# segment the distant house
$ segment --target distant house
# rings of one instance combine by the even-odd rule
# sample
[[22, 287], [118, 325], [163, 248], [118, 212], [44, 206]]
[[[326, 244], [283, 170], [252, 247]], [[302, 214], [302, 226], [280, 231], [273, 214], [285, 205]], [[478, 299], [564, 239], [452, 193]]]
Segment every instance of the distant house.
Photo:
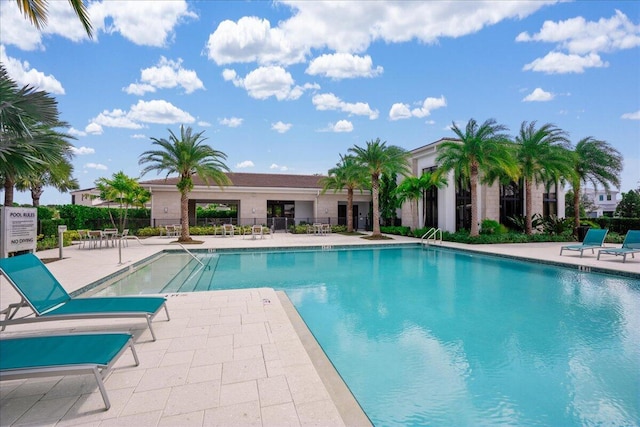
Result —
[[[272, 226], [276, 229], [285, 229], [294, 224], [319, 222], [335, 224], [346, 224], [347, 206], [347, 190], [334, 193], [331, 189], [323, 195], [319, 175], [256, 174], [252, 173], [227, 173], [232, 183], [221, 188], [214, 184], [208, 186], [198, 176], [194, 177], [194, 188], [189, 195], [189, 224], [203, 224], [197, 217], [196, 205], [220, 204], [236, 208], [229, 211], [237, 212], [237, 216], [223, 220], [239, 225], [262, 224]], [[179, 223], [180, 219], [180, 194], [177, 189], [178, 177], [141, 181], [140, 185], [151, 192], [151, 225], [156, 226]], [[354, 226], [364, 230], [367, 225], [371, 196], [370, 191], [356, 191], [354, 195]], [[95, 194], [94, 188], [72, 192], [72, 204], [88, 204], [86, 195]]]
[[612, 190], [585, 188], [582, 193], [592, 205], [592, 209], [586, 212], [587, 217], [594, 218], [605, 216], [612, 217], [619, 202], [617, 201], [618, 190]]
[[[420, 207], [417, 213], [420, 227], [436, 227], [445, 231], [454, 232], [461, 229], [470, 229], [471, 223], [471, 196], [468, 184], [460, 181], [455, 180], [453, 172], [448, 175], [448, 186], [442, 189], [433, 189], [425, 193], [420, 202]], [[483, 185], [478, 185], [478, 217], [480, 222], [485, 219], [495, 220], [508, 227], [512, 225], [509, 218], [523, 216], [525, 212], [525, 195], [523, 181], [505, 184]], [[542, 186], [535, 186], [532, 194], [533, 212], [546, 216], [553, 214], [561, 217], [565, 217], [564, 200], [564, 189], [556, 184], [552, 184], [549, 189]], [[458, 141], [454, 139], [444, 138], [437, 141], [410, 151], [412, 171], [414, 175], [419, 176], [426, 171], [433, 171], [437, 168], [436, 161], [438, 147], [445, 141]], [[402, 208], [402, 224], [406, 226], [412, 226], [412, 217], [409, 203], [405, 203]]]

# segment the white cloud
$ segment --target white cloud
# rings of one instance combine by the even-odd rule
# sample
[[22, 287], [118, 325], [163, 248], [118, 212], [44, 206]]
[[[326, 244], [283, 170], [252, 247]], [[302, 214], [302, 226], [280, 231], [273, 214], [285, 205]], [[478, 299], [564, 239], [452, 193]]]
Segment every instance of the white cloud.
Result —
[[146, 139], [147, 137], [146, 135], [142, 134], [132, 134], [131, 137], [133, 139]]
[[374, 120], [378, 118], [379, 114], [378, 110], [372, 110], [368, 103], [356, 102], [358, 103], [348, 103], [343, 101], [338, 97], [332, 93], [316, 94], [312, 99], [312, 102], [316, 109], [320, 111], [336, 110], [349, 113], [351, 115], [368, 116], [370, 120]]
[[635, 120], [640, 120], [640, 110], [637, 111], [632, 113], [626, 113], [621, 116], [622, 119]]
[[224, 118], [219, 120], [219, 124], [233, 128], [239, 127], [242, 124], [243, 120], [242, 118], [232, 117], [230, 118]]
[[128, 93], [138, 95], [142, 95], [146, 92], [154, 92], [158, 89], [162, 89], [173, 88], [179, 86], [183, 88], [188, 95], [198, 89], [204, 89], [204, 85], [197, 75], [196, 71], [184, 69], [182, 66], [183, 59], [179, 59], [175, 61], [170, 60], [162, 56], [156, 66], [151, 67], [141, 70], [141, 83], [133, 83], [122, 90]]
[[285, 133], [292, 128], [292, 124], [288, 123], [285, 123], [281, 121], [279, 121], [275, 123], [272, 123], [271, 128], [271, 130], [275, 130], [279, 133]]
[[239, 19], [237, 23], [230, 20], [221, 21], [214, 33], [210, 35], [205, 48], [209, 59], [213, 60], [219, 65], [234, 63], [256, 62], [264, 65], [277, 63], [287, 65], [304, 61], [305, 52], [293, 46], [280, 29], [272, 28], [269, 20], [246, 16]]
[[103, 132], [103, 128], [100, 124], [93, 122], [90, 123], [90, 124], [85, 127], [85, 132], [88, 134], [97, 135], [101, 135]]
[[383, 73], [383, 67], [378, 66], [373, 70], [372, 60], [369, 54], [363, 57], [346, 53], [338, 53], [334, 54], [325, 54], [312, 60], [305, 72], [311, 75], [321, 75], [335, 79], [340, 79], [362, 77], [375, 77]]
[[129, 111], [118, 109], [104, 111], [94, 118], [90, 120], [90, 125], [84, 130], [88, 133], [97, 134], [101, 134], [104, 127], [109, 127], [133, 129], [141, 129], [145, 127], [142, 123], [173, 124], [178, 123], [182, 124], [187, 123], [193, 123], [195, 120], [191, 115], [168, 102], [163, 100], [158, 100], [144, 101], [140, 100], [137, 104], [131, 106]]
[[86, 163], [84, 166], [85, 169], [107, 170], [108, 170], [108, 167], [105, 165], [98, 163]]
[[520, 33], [515, 40], [519, 42], [530, 42], [534, 41], [556, 44], [554, 51], [549, 53], [543, 58], [539, 58], [524, 66], [525, 70], [541, 71], [547, 73], [582, 73], [587, 68], [608, 66], [607, 62], [601, 60], [599, 53], [608, 53], [640, 46], [640, 25], [636, 25], [623, 13], [617, 10], [615, 15], [608, 19], [602, 18], [597, 21], [587, 21], [581, 16], [558, 22], [545, 21], [540, 31], [532, 35], [526, 32]]
[[582, 73], [588, 68], [595, 68], [608, 67], [608, 62], [603, 62], [598, 54], [594, 53], [583, 56], [572, 54], [567, 54], [559, 52], [550, 52], [545, 57], [536, 59], [522, 68], [526, 71], [530, 70], [542, 72], [549, 74]]
[[[165, 46], [172, 37], [176, 26], [189, 19], [197, 19], [197, 15], [189, 11], [186, 0], [176, 0], [172, 1], [151, 2], [143, 1], [121, 2], [106, 1], [90, 3], [88, 11], [96, 32], [103, 32], [107, 34], [120, 33], [123, 37], [137, 45], [160, 47]], [[54, 4], [63, 2], [50, 2]]]
[[148, 123], [172, 124], [179, 123], [192, 123], [196, 120], [188, 113], [163, 100], [158, 100], [144, 101], [140, 100], [137, 104], [132, 106], [128, 116], [133, 120]]
[[458, 37], [477, 32], [483, 28], [508, 19], [525, 17], [544, 6], [555, 1], [485, 2], [419, 2], [415, 1], [395, 2], [391, 1], [361, 2], [305, 2], [285, 0], [277, 4], [290, 7], [293, 17], [279, 22], [274, 28], [269, 21], [255, 17], [244, 17], [235, 22], [227, 20], [222, 22], [210, 36], [205, 49], [209, 58], [220, 65], [241, 62], [256, 62], [261, 65], [274, 64], [288, 65], [303, 62], [312, 50], [326, 49], [349, 54], [364, 52], [372, 42], [401, 43], [416, 39], [425, 43], [435, 43], [441, 37]]
[[28, 62], [19, 60], [6, 55], [6, 50], [4, 45], [0, 45], [0, 61], [4, 66], [9, 76], [20, 86], [29, 85], [39, 90], [43, 90], [49, 93], [59, 95], [64, 95], [65, 91], [61, 83], [53, 75], [45, 75], [44, 73], [30, 67]]
[[274, 163], [275, 164], [271, 164], [270, 169], [274, 170], [278, 169], [277, 170], [284, 172], [289, 170], [290, 169], [286, 166], [281, 166]]
[[[94, 30], [94, 37], [97, 42], [101, 33], [108, 34], [117, 33], [134, 43], [140, 45], [161, 47], [166, 45], [173, 37], [175, 27], [187, 19], [196, 19], [197, 15], [189, 11], [186, 0], [175, 0], [158, 2], [138, 1], [121, 2], [107, 1], [88, 2], [88, 11]], [[42, 30], [38, 30], [21, 15], [15, 2], [3, 0], [0, 9], [0, 28], [2, 28], [2, 43], [16, 46], [23, 50], [44, 49], [43, 37], [54, 35], [76, 42], [89, 41], [88, 36], [67, 1], [48, 1], [48, 23]]]
[[329, 130], [336, 133], [351, 132], [353, 131], [353, 125], [350, 121], [346, 120], [340, 120], [334, 124], [330, 124], [328, 130]]
[[536, 88], [533, 92], [526, 96], [522, 101], [525, 102], [544, 102], [551, 101], [555, 96], [553, 93], [547, 92], [540, 88]]
[[411, 118], [411, 113], [409, 104], [398, 103], [394, 103], [390, 109], [389, 114], [389, 118], [393, 121], [403, 119], [407, 119]]
[[208, 127], [212, 126], [211, 123], [204, 121], [198, 121], [197, 124], [202, 127]]
[[293, 100], [297, 99], [303, 94], [305, 90], [316, 88], [316, 85], [294, 86], [294, 81], [290, 73], [283, 68], [278, 66], [268, 66], [266, 67], [260, 67], [247, 74], [244, 79], [238, 76], [234, 70], [226, 69], [223, 72], [223, 78], [227, 81], [232, 81], [235, 86], [244, 88], [251, 97], [257, 99], [266, 99], [272, 96], [279, 100]]
[[236, 168], [240, 168], [238, 169], [245, 168], [253, 167], [255, 166], [253, 162], [249, 160], [246, 160], [236, 164]]
[[389, 114], [389, 119], [393, 121], [404, 119], [408, 119], [412, 117], [422, 118], [430, 115], [432, 110], [444, 107], [447, 105], [445, 97], [441, 96], [440, 98], [428, 97], [425, 99], [419, 107], [411, 109], [410, 104], [398, 103], [394, 103], [390, 109]]
[[93, 154], [95, 153], [95, 149], [88, 147], [82, 146], [80, 147], [71, 147], [71, 152], [76, 155], [84, 155]]
[[78, 137], [86, 136], [87, 134], [87, 132], [73, 128], [72, 126], [68, 131], [69, 134], [73, 136], [80, 136]]

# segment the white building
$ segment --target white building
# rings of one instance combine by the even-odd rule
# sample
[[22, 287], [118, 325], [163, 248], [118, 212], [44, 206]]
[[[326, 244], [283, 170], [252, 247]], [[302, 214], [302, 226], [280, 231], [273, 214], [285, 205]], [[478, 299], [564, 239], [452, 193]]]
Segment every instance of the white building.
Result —
[[585, 188], [583, 191], [583, 195], [590, 201], [594, 208], [593, 210], [587, 211], [587, 217], [594, 218], [605, 216], [612, 217], [618, 204], [617, 196], [619, 192], [616, 190], [612, 190]]
[[[455, 180], [454, 173], [450, 172], [448, 178], [448, 186], [442, 189], [433, 189], [425, 193], [419, 204], [418, 221], [419, 227], [436, 227], [445, 231], [454, 232], [460, 229], [470, 229], [471, 215], [471, 196], [467, 186]], [[509, 227], [510, 217], [524, 216], [525, 198], [523, 182], [512, 182], [506, 185], [496, 183], [490, 186], [481, 184], [478, 187], [478, 217], [480, 222], [485, 219], [495, 220]], [[564, 189], [556, 184], [547, 189], [542, 186], [534, 186], [532, 194], [533, 214], [537, 213], [546, 216], [550, 215], [565, 216], [565, 210]], [[442, 139], [411, 151], [411, 162], [412, 172], [415, 176], [419, 176], [426, 171], [432, 171], [436, 169], [437, 149], [443, 141], [456, 141], [453, 139]], [[402, 209], [402, 224], [406, 226], [412, 226], [413, 222], [409, 203], [405, 203]]]

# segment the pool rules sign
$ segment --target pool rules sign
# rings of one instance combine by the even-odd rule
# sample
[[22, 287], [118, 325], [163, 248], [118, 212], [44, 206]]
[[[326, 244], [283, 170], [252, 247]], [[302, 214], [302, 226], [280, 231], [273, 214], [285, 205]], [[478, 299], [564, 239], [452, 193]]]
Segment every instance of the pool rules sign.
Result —
[[37, 240], [37, 208], [11, 207], [0, 207], [0, 257], [5, 258], [11, 253], [29, 251], [35, 253]]

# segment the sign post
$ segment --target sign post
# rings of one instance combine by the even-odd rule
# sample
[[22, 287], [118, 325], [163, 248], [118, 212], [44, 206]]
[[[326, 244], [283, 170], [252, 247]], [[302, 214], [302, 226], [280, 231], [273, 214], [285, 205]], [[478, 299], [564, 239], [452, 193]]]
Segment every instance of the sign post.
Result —
[[12, 253], [17, 253], [30, 252], [35, 253], [37, 244], [37, 208], [13, 207], [0, 207], [0, 258], [6, 258]]
[[63, 247], [64, 243], [63, 240], [64, 236], [64, 232], [68, 230], [66, 225], [59, 225], [58, 227], [58, 231], [59, 251], [59, 259], [63, 259]]

